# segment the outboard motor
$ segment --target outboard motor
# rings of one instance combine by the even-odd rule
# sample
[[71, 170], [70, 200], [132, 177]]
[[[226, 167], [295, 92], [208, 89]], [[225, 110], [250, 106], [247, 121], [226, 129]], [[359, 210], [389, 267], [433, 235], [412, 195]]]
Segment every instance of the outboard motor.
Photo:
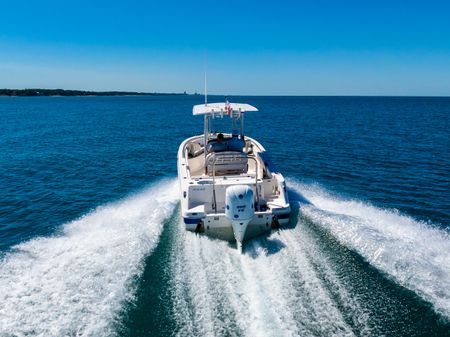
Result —
[[243, 242], [248, 224], [254, 215], [254, 204], [253, 191], [248, 185], [236, 185], [226, 188], [226, 206], [225, 213], [227, 218], [231, 221], [234, 234], [239, 250], [242, 251], [242, 242]]

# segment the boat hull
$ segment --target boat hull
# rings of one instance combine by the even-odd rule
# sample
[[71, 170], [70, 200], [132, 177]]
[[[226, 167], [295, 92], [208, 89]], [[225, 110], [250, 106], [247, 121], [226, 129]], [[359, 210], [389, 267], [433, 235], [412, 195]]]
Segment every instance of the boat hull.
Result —
[[[211, 174], [210, 169], [205, 167], [205, 154], [196, 155], [199, 147], [204, 147], [202, 134], [188, 138], [180, 144], [178, 155], [178, 176], [180, 188], [181, 214], [186, 230], [206, 235], [211, 237], [233, 242], [241, 243], [258, 236], [265, 235], [275, 228], [288, 224], [291, 211], [285, 181], [281, 173], [274, 167], [261, 144], [248, 136], [245, 141], [252, 144], [252, 153], [245, 152], [248, 158], [248, 163], [244, 172], [227, 172], [217, 175]], [[248, 186], [253, 192], [255, 209], [252, 217], [247, 224], [243, 238], [234, 234], [232, 221], [238, 213], [227, 214], [227, 205], [232, 206], [226, 199], [227, 191], [231, 186]], [[234, 157], [225, 152], [224, 156], [229, 156], [237, 160], [237, 164], [241, 165], [242, 155]], [[189, 148], [188, 144], [197, 145], [193, 149]], [[231, 170], [235, 171], [236, 167], [234, 165]]]
[[[191, 218], [183, 217], [183, 220], [186, 230], [204, 234], [210, 237], [216, 238], [227, 241], [235, 241], [232, 224], [224, 213], [207, 215], [202, 218]], [[286, 209], [284, 213], [280, 213], [275, 215], [271, 212], [256, 212], [254, 217], [248, 223], [244, 238], [244, 241], [269, 233], [273, 229], [279, 226], [287, 225], [289, 221], [290, 210]]]

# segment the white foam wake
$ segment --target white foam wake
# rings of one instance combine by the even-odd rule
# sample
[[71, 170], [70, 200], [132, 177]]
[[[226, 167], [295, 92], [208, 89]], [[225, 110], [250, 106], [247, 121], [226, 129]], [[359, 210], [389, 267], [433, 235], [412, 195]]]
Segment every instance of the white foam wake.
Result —
[[[179, 327], [178, 336], [218, 336], [226, 334], [232, 336], [289, 336], [328, 335], [353, 336], [355, 327], [363, 336], [367, 330], [367, 315], [349, 295], [332, 270], [331, 263], [318, 251], [311, 252], [317, 246], [300, 225], [294, 229], [283, 231], [268, 238], [254, 239], [245, 246], [245, 255], [240, 255], [237, 250], [225, 242], [202, 237], [189, 233], [180, 234], [178, 246], [173, 250], [174, 254], [172, 261], [173, 274], [174, 310]], [[320, 276], [317, 271], [314, 264], [325, 265]], [[323, 277], [333, 284], [332, 291], [324, 284]], [[343, 317], [341, 310], [344, 306], [350, 317]]]
[[164, 218], [168, 217], [174, 208], [178, 189], [174, 181], [164, 181], [138, 194], [115, 203], [100, 207], [80, 219], [64, 225], [59, 236], [44, 238], [37, 238], [16, 246], [14, 252], [6, 255], [0, 264], [0, 335], [25, 336], [107, 336], [112, 335], [112, 324], [123, 302], [133, 297], [132, 280], [141, 272], [143, 259], [157, 244]]
[[341, 243], [357, 252], [375, 267], [391, 276], [401, 285], [415, 292], [423, 298], [433, 304], [436, 310], [442, 314], [450, 317], [450, 237], [449, 232], [415, 220], [394, 210], [381, 209], [367, 203], [355, 200], [349, 200], [331, 194], [316, 185], [310, 185], [291, 182], [290, 187], [303, 195], [311, 204], [301, 203], [301, 212], [313, 221], [333, 234]]

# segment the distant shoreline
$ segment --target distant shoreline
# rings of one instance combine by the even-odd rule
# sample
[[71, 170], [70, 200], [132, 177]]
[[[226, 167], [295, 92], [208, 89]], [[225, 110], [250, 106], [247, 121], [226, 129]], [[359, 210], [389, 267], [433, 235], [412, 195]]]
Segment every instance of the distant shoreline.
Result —
[[155, 93], [139, 92], [117, 91], [94, 91], [76, 90], [54, 89], [0, 89], [0, 96], [143, 96], [154, 95], [152, 96], [161, 95], [187, 95], [186, 91], [185, 93]]
[[[186, 93], [186, 91], [182, 93], [143, 92], [121, 91], [99, 91], [77, 90], [55, 89], [0, 89], [0, 97], [34, 97], [39, 96], [46, 97], [74, 97], [81, 96], [85, 97], [106, 96], [199, 96], [202, 94], [196, 93]], [[282, 95], [278, 94], [255, 95], [256, 94], [244, 95], [240, 94], [230, 95], [216, 94], [210, 94], [211, 97], [227, 97], [231, 96], [236, 98], [241, 97], [284, 97], [325, 98], [347, 98], [351, 97], [356, 98], [442, 98], [449, 99], [450, 95], [400, 95], [396, 94], [390, 95], [319, 95], [321, 94], [313, 95], [288, 95], [290, 94]]]

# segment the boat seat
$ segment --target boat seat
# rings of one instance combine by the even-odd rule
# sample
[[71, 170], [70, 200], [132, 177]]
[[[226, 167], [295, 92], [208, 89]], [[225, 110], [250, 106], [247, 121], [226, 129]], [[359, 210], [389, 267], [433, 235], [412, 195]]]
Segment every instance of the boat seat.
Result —
[[197, 157], [202, 154], [203, 154], [205, 149], [206, 148], [202, 147], [201, 148], [197, 150], [193, 153], [193, 157]]
[[223, 151], [225, 152], [211, 153], [206, 157], [207, 168], [207, 172], [209, 175], [213, 175], [214, 164], [215, 162], [215, 174], [218, 175], [237, 174], [246, 173], [248, 169], [248, 159], [247, 155], [241, 152], [227, 151]]
[[208, 144], [207, 148], [208, 152], [214, 152], [233, 151], [237, 151], [242, 152], [243, 149], [245, 145], [245, 141], [234, 136], [232, 138], [228, 138], [223, 140], [222, 142], [218, 142], [215, 140], [210, 141]]
[[245, 141], [234, 136], [226, 142], [227, 146], [227, 150], [232, 151], [242, 151], [245, 145]]
[[210, 142], [208, 145], [208, 152], [219, 152], [226, 151], [227, 147], [226, 142], [221, 142], [221, 143], [214, 141], [215, 142]]

